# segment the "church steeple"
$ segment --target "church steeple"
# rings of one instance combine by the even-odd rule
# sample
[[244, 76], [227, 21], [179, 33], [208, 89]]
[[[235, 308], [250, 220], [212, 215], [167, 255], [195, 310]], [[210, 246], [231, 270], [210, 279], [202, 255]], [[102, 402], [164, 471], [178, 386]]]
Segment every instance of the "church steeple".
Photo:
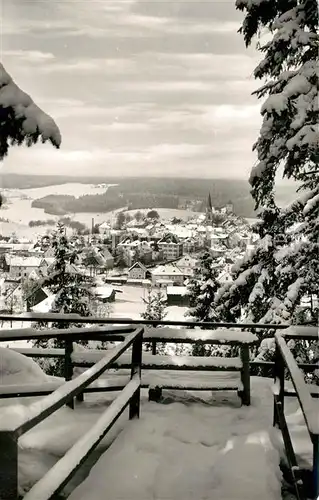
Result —
[[206, 211], [206, 224], [208, 225], [212, 225], [213, 215], [212, 203], [211, 198], [211, 194], [209, 193], [207, 202]]

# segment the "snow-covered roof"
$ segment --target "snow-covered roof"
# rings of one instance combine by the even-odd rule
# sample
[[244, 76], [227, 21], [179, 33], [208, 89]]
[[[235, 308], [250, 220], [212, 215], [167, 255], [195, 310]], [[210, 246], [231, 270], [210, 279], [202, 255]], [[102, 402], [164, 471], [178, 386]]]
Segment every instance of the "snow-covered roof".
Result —
[[176, 267], [171, 265], [172, 266], [166, 265], [168, 266], [160, 266], [151, 271], [153, 276], [167, 276], [178, 275], [182, 276], [184, 275], [182, 271]]
[[137, 267], [141, 268], [144, 272], [147, 272], [147, 268], [140, 262], [135, 262], [129, 269], [128, 271], [130, 271], [134, 268]]
[[99, 225], [99, 228], [104, 229], [110, 229], [111, 227], [110, 222], [105, 221]]
[[4, 248], [13, 250], [18, 251], [24, 251], [22, 250], [28, 251], [32, 249], [33, 249], [33, 244], [32, 244], [28, 242], [12, 243], [7, 242], [5, 243], [0, 243], [0, 248]]
[[44, 263], [47, 263], [49, 265], [53, 264], [55, 261], [55, 257], [45, 257], [41, 259], [40, 265], [44, 265]]
[[181, 286], [168, 286], [166, 291], [167, 295], [178, 295], [183, 296], [188, 295], [189, 291], [188, 293], [187, 287]]
[[184, 267], [182, 266], [190, 267], [194, 267], [196, 264], [198, 259], [195, 258], [188, 255], [185, 255], [175, 264], [179, 267]]
[[49, 296], [41, 302], [31, 308], [33, 312], [40, 313], [47, 313], [51, 311], [56, 295], [51, 295]]
[[94, 289], [95, 294], [101, 298], [110, 298], [113, 292], [114, 292], [114, 288], [109, 286], [99, 286]]
[[6, 256], [6, 259], [8, 263], [11, 267], [39, 267], [40, 263], [41, 263], [42, 259], [41, 257], [25, 257], [15, 256], [9, 255], [11, 256]]

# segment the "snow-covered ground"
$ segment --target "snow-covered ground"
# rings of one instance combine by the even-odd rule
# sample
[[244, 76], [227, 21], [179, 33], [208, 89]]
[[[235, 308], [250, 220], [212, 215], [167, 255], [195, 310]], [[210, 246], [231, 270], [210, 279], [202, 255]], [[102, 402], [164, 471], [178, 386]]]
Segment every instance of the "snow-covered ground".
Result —
[[281, 475], [279, 467], [279, 453], [274, 448], [271, 441], [271, 397], [269, 383], [263, 380], [254, 380], [254, 391], [253, 404], [250, 408], [238, 406], [237, 396], [223, 394], [213, 397], [209, 392], [199, 398], [190, 393], [175, 394], [169, 391], [163, 404], [143, 402], [140, 420], [127, 423], [122, 433], [107, 452], [100, 458], [88, 477], [70, 496], [70, 500], [123, 500], [206, 500], [210, 499], [229, 500], [279, 500], [281, 496]]
[[[147, 298], [147, 290], [141, 287], [119, 286], [114, 287], [122, 292], [116, 295], [116, 300], [114, 303], [110, 303], [110, 318], [120, 318], [141, 319], [141, 313], [145, 311], [145, 303], [143, 302], [143, 298]], [[169, 320], [184, 321], [186, 320], [185, 315], [187, 307], [171, 306], [167, 308], [167, 315], [164, 319]], [[13, 328], [17, 329], [22, 328], [31, 328], [31, 322], [26, 321], [22, 322], [18, 321], [13, 323], [7, 322], [1, 322], [0, 329], [8, 329]], [[28, 342], [24, 340], [18, 341], [0, 343], [0, 347], [5, 347], [24, 348], [29, 346]]]
[[[29, 220], [40, 220], [53, 219], [57, 220], [61, 217], [45, 213], [43, 209], [37, 208], [31, 206], [33, 200], [38, 199], [51, 194], [69, 195], [77, 198], [84, 195], [101, 194], [107, 191], [108, 187], [114, 184], [97, 186], [92, 184], [70, 183], [65, 184], [26, 189], [4, 189], [3, 193], [9, 203], [2, 207], [2, 218], [9, 219], [10, 223], [2, 222], [1, 231], [3, 235], [7, 236], [14, 232], [21, 237], [33, 238], [37, 234], [43, 234], [48, 230], [46, 226], [28, 228]], [[97, 224], [111, 218], [111, 211], [109, 214], [103, 213], [86, 213], [70, 214], [74, 219], [90, 226], [93, 217]]]
[[[147, 289], [142, 287], [125, 286], [120, 286], [114, 285], [114, 288], [119, 290], [122, 292], [116, 294], [116, 299], [114, 303], [111, 303], [111, 312], [110, 317], [121, 318], [121, 317], [135, 319], [141, 319], [141, 315], [145, 310], [146, 305], [142, 299], [147, 299]], [[168, 320], [185, 321], [185, 314], [187, 310], [187, 307], [171, 306], [167, 308], [167, 315], [164, 319]]]
[[[164, 399], [161, 404], [148, 402], [146, 391], [142, 391], [141, 420], [130, 422], [126, 411], [113, 429], [100, 444], [92, 457], [65, 489], [71, 500], [184, 500], [220, 499], [225, 500], [281, 500], [281, 475], [279, 467], [280, 453], [282, 445], [277, 432], [272, 429], [272, 380], [252, 376], [252, 406], [241, 408], [237, 394], [229, 392], [221, 393], [181, 391], [164, 391]], [[75, 410], [64, 407], [31, 430], [19, 439], [19, 486], [21, 492], [25, 492], [49, 470], [84, 433], [90, 429], [116, 395], [110, 394], [86, 394], [84, 403], [78, 404]], [[33, 361], [4, 348], [0, 354], [0, 379], [2, 384], [24, 384], [52, 382], [52, 377], [47, 377]], [[307, 445], [305, 427], [296, 401], [289, 401], [288, 410], [292, 436], [305, 454], [304, 458], [311, 458], [311, 446]], [[21, 398], [13, 400], [0, 400], [1, 410], [0, 427], [10, 414], [17, 415], [28, 412], [27, 407], [35, 398]], [[90, 466], [99, 458], [86, 479]]]

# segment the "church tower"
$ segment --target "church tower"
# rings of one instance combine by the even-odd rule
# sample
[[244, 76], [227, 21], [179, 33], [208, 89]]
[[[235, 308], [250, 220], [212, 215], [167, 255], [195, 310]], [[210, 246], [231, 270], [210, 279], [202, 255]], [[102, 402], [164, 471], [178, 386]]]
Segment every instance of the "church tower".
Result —
[[206, 228], [206, 238], [205, 245], [208, 251], [211, 246], [211, 229], [213, 225], [213, 211], [210, 192], [207, 199], [206, 214], [205, 220]]
[[205, 221], [207, 226], [212, 226], [213, 220], [213, 211], [212, 207], [211, 196], [209, 192], [206, 209], [206, 217]]

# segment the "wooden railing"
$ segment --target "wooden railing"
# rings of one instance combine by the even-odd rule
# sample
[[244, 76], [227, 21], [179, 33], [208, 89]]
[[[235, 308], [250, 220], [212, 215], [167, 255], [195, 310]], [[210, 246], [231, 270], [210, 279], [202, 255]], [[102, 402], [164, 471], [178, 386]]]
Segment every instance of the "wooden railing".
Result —
[[[191, 321], [168, 321], [134, 320], [127, 318], [118, 319], [94, 317], [81, 317], [77, 315], [67, 315], [51, 313], [27, 313], [19, 316], [7, 315], [0, 315], [0, 322], [8, 321], [12, 323], [19, 321], [29, 322], [41, 321], [63, 323], [72, 319], [79, 324], [88, 323], [98, 325], [90, 328], [77, 328], [41, 330], [30, 328], [0, 330], [0, 344], [6, 341], [47, 339], [55, 337], [65, 341], [65, 349], [20, 348], [15, 350], [27, 356], [35, 358], [64, 358], [65, 380], [71, 380], [74, 366], [82, 366], [72, 360], [76, 355], [73, 351], [72, 341], [81, 340], [105, 340], [107, 336], [109, 340], [120, 341], [124, 340], [127, 334], [133, 331], [136, 325], [144, 325], [143, 343], [152, 344], [152, 354], [157, 354], [157, 343], [193, 343], [200, 342], [204, 344], [225, 344], [232, 345], [231, 341], [224, 342], [214, 339], [210, 341], [204, 333], [209, 328], [224, 328], [236, 330], [243, 329], [253, 332], [259, 329], [275, 330], [279, 331], [286, 329], [287, 325], [279, 325], [244, 323], [205, 322], [199, 323]], [[267, 361], [250, 361], [248, 353], [243, 351], [247, 350], [247, 344], [241, 351], [245, 366], [249, 363], [250, 367], [250, 372], [259, 368], [273, 371], [274, 363]], [[18, 395], [25, 396], [43, 395], [52, 392], [47, 383], [46, 389], [30, 391]], [[3, 387], [0, 391], [0, 399], [17, 396], [14, 392]], [[300, 363], [299, 367], [307, 372], [313, 372], [318, 366], [314, 364]], [[100, 391], [104, 388], [91, 386], [83, 391], [88, 392]], [[288, 388], [284, 390], [286, 396], [295, 396], [295, 391]], [[191, 330], [170, 329], [169, 326], [184, 327], [190, 327]], [[119, 390], [116, 385], [103, 390]], [[319, 397], [319, 392], [315, 391], [312, 396]], [[166, 368], [157, 365], [158, 370]], [[77, 399], [81, 399], [81, 395], [77, 395]], [[248, 370], [246, 370], [246, 380], [248, 375]], [[232, 343], [239, 345], [238, 341]], [[158, 326], [162, 328], [152, 328]], [[204, 332], [200, 329], [205, 328]], [[222, 339], [222, 333], [219, 338]]]
[[[0, 420], [0, 496], [1, 500], [16, 500], [18, 496], [18, 438], [67, 403], [69, 403], [102, 374], [132, 345], [131, 370], [131, 379], [111, 405], [93, 426], [40, 481], [36, 483], [24, 497], [25, 500], [48, 500], [60, 492], [105, 435], [112, 427], [129, 404], [129, 418], [139, 417], [140, 405], [141, 371], [142, 341], [143, 328], [141, 327], [129, 333], [121, 344], [106, 353], [91, 369], [86, 371], [73, 380], [68, 381], [51, 394], [27, 407], [25, 414], [17, 415], [3, 414]], [[54, 337], [56, 332], [51, 330], [51, 334], [47, 333], [50, 337]]]
[[[318, 341], [318, 332], [316, 328], [312, 329], [301, 327], [295, 327], [275, 334], [276, 347], [275, 366], [274, 407], [274, 426], [278, 426], [281, 431], [286, 452], [287, 461], [290, 472], [292, 482], [294, 485], [297, 498], [302, 500], [311, 495], [311, 499], [319, 499], [319, 419], [318, 406], [316, 406], [309, 389], [309, 385], [305, 383], [304, 376], [287, 344], [286, 339]], [[308, 480], [299, 468], [298, 463], [292, 442], [284, 411], [284, 404], [286, 372], [288, 372], [295, 390], [306, 425], [307, 430], [313, 446], [313, 458], [310, 485]]]
[[[110, 390], [123, 391], [88, 434], [86, 439], [80, 440], [56, 465], [25, 497], [25, 500], [39, 499], [47, 500], [60, 491], [85, 459], [111, 427], [126, 407], [130, 403], [130, 418], [139, 415], [140, 390], [143, 385], [141, 381], [141, 368], [167, 369], [166, 365], [155, 361], [148, 364], [142, 363], [142, 342], [151, 343], [153, 347], [152, 351], [155, 355], [158, 342], [183, 343], [224, 344], [240, 346], [241, 354], [242, 402], [250, 405], [250, 381], [249, 366], [258, 366], [275, 367], [276, 376], [282, 384], [282, 366], [278, 372], [279, 356], [277, 352], [276, 364], [262, 361], [256, 362], [249, 360], [249, 346], [255, 346], [254, 335], [245, 343], [238, 340], [235, 329], [255, 331], [259, 329], [277, 330], [276, 341], [279, 347], [280, 330], [285, 335], [286, 325], [266, 325], [246, 323], [195, 323], [191, 321], [154, 321], [92, 317], [86, 318], [75, 315], [26, 313], [22, 316], [0, 315], [0, 321], [16, 322], [20, 321], [30, 322], [41, 321], [58, 323], [75, 322], [79, 324], [94, 324], [94, 327], [39, 330], [31, 328], [0, 330], [0, 342], [22, 340], [59, 338], [65, 342], [65, 349], [47, 349], [29, 348], [16, 350], [31, 357], [39, 357], [64, 358], [65, 384], [55, 390], [49, 387], [32, 390], [31, 385], [26, 392], [20, 393], [18, 389], [0, 386], [0, 397], [35, 396], [51, 394], [27, 408], [29, 417], [18, 422], [0, 422], [0, 500], [12, 500], [17, 498], [17, 443], [18, 437], [65, 404], [73, 407], [74, 398], [82, 401], [84, 392], [106, 391]], [[119, 383], [112, 385], [94, 385], [94, 381], [108, 368], [115, 365], [118, 358], [133, 344], [131, 361], [124, 363], [126, 368], [131, 368], [131, 380], [127, 385]], [[103, 340], [123, 342], [116, 347], [106, 352], [89, 350], [84, 353], [73, 352], [73, 342], [79, 340]], [[297, 396], [300, 391], [300, 384], [296, 383], [292, 391], [281, 384], [277, 402], [275, 395], [275, 406], [279, 412], [283, 405], [283, 396]], [[74, 366], [93, 366], [89, 370], [72, 380]], [[310, 372], [319, 367], [313, 364], [301, 364], [303, 370]], [[82, 354], [88, 355], [92, 362], [82, 364], [77, 357]], [[167, 326], [191, 327], [187, 330], [171, 329]], [[296, 471], [296, 463], [292, 461], [291, 471]], [[210, 365], [205, 368], [213, 371], [219, 369]], [[83, 458], [79, 460], [76, 454], [83, 451]], [[206, 369], [200, 366], [196, 368], [186, 366], [186, 369]], [[304, 331], [304, 336], [298, 335], [300, 339], [308, 338]], [[172, 367], [168, 369], [184, 369], [185, 367]], [[315, 340], [315, 334], [310, 334], [311, 340]], [[287, 433], [283, 430], [285, 442]], [[282, 419], [282, 411], [277, 419]], [[319, 395], [315, 390], [314, 395]]]

